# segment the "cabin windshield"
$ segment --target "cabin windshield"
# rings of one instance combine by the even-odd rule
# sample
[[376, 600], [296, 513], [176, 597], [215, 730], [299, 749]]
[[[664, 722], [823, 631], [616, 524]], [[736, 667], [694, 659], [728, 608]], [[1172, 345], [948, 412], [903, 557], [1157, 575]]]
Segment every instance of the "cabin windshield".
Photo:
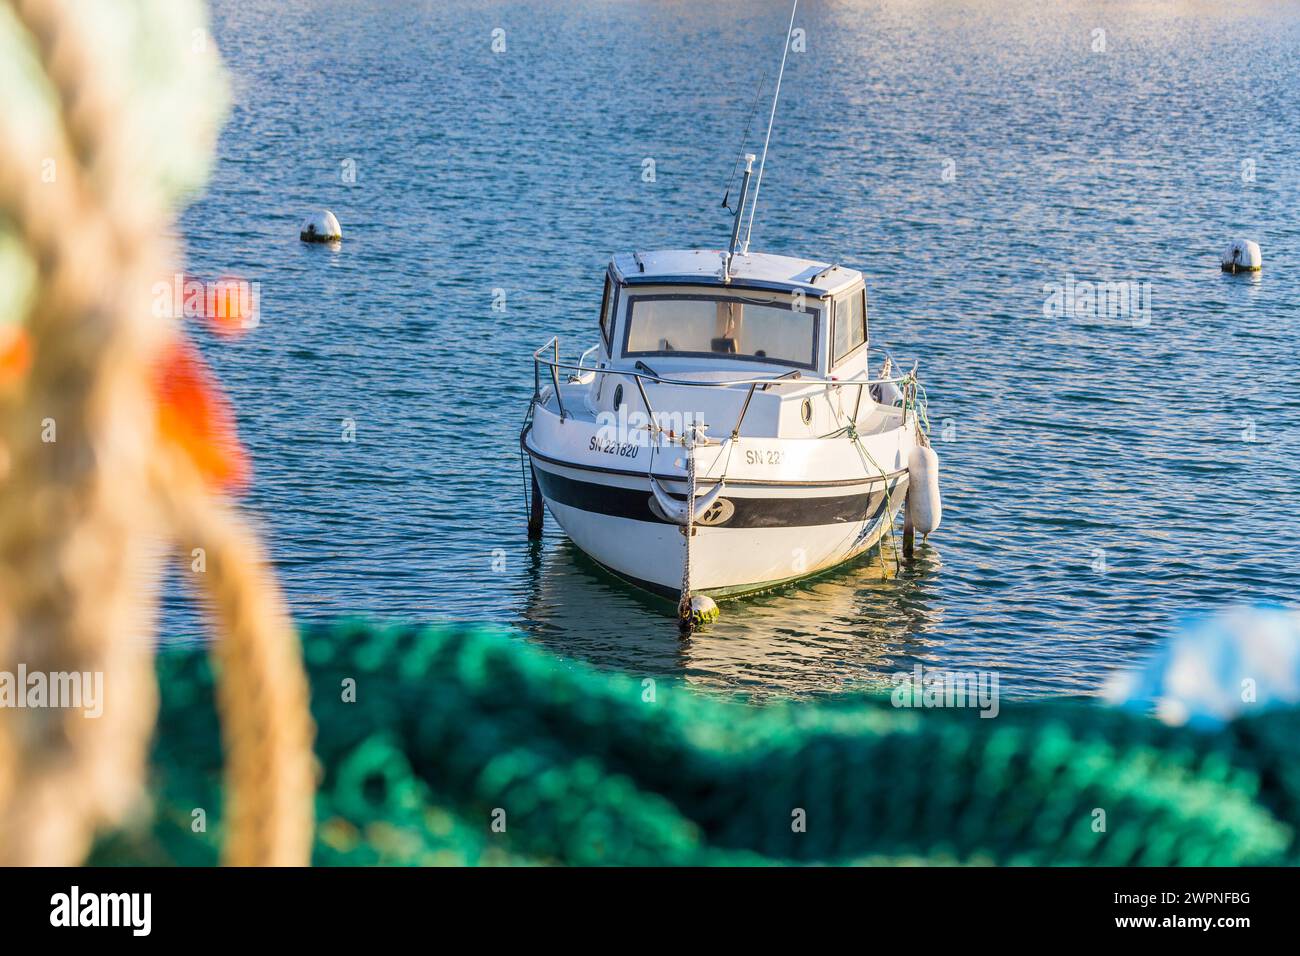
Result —
[[730, 358], [814, 368], [820, 309], [806, 304], [796, 310], [790, 301], [749, 295], [713, 296], [675, 294], [633, 296], [623, 344], [624, 356], [678, 355], [686, 357]]

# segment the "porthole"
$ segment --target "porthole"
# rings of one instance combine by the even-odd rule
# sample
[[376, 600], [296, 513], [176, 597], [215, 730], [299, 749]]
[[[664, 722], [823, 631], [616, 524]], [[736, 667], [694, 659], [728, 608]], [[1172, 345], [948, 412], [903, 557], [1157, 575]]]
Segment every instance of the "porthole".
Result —
[[620, 408], [622, 404], [623, 394], [623, 388], [622, 383], [616, 386], [613, 396], [613, 406], [616, 410]]
[[801, 416], [804, 424], [811, 424], [813, 412], [811, 401], [810, 399], [805, 398], [802, 403], [801, 408]]

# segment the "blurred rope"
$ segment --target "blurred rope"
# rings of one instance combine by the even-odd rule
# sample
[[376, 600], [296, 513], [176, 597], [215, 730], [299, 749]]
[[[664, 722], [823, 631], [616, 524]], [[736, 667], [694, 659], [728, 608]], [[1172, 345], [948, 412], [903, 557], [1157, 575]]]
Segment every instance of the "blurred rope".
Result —
[[31, 344], [31, 368], [0, 396], [0, 671], [103, 673], [104, 715], [88, 720], [78, 708], [0, 709], [0, 864], [67, 864], [81, 861], [98, 829], [120, 824], [139, 803], [157, 700], [151, 646], [159, 539], [207, 552], [206, 585], [216, 628], [229, 803], [226, 860], [238, 864], [306, 863], [311, 833], [311, 727], [297, 639], [251, 533], [207, 484], [194, 463], [150, 425], [159, 418], [154, 382], [159, 357], [179, 333], [173, 323], [152, 316], [150, 290], [174, 259], [171, 210], [138, 167], [126, 127], [128, 85], [109, 82], [103, 53], [88, 44], [85, 6], [66, 0], [10, 0], [0, 8], [0, 41], [13, 18], [39, 74], [32, 86], [53, 94], [54, 136], [28, 149], [31, 140], [12, 134], [0, 156], [0, 228], [17, 239], [35, 266], [35, 295], [19, 321]]

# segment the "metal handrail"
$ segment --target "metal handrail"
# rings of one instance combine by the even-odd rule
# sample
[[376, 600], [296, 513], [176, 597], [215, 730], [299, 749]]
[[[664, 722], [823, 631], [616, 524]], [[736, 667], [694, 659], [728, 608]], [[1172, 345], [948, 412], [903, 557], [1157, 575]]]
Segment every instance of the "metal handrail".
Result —
[[[774, 376], [718, 381], [705, 381], [676, 379], [633, 369], [611, 368], [597, 369], [579, 364], [563, 363], [558, 360], [558, 336], [554, 336], [533, 353], [536, 382], [539, 364], [551, 368], [553, 381], [558, 384], [558, 369], [632, 377], [639, 381], [646, 380], [661, 384], [690, 387], [709, 387], [720, 388], [751, 385], [764, 386], [786, 384], [810, 385], [863, 386], [890, 383], [899, 384], [912, 380], [913, 372], [885, 378], [848, 378], [844, 379], [807, 377], [789, 378], [789, 372]], [[541, 353], [551, 350], [554, 358], [544, 358]]]
[[[554, 351], [554, 362], [550, 363], [551, 375], [553, 386], [553, 393], [559, 408], [561, 423], [567, 418], [560, 389], [559, 376], [558, 372], [560, 365], [558, 359], [558, 336], [553, 336], [551, 341]], [[535, 352], [535, 362], [538, 356]]]
[[[560, 391], [559, 369], [633, 377], [650, 420], [647, 429], [651, 434], [663, 433], [663, 429], [654, 424], [655, 414], [643, 382], [647, 380], [659, 384], [715, 388], [748, 386], [748, 390], [730, 437], [733, 442], [737, 440], [755, 390], [760, 387], [765, 391], [773, 385], [797, 383], [801, 385], [813, 384], [857, 386], [854, 421], [860, 408], [862, 393], [867, 386], [888, 383], [901, 384], [905, 390], [916, 383], [916, 365], [909, 373], [887, 378], [862, 378], [840, 379], [805, 378], [798, 369], [769, 377], [721, 381], [700, 381], [669, 378], [654, 372], [644, 362], [638, 361], [633, 370], [587, 367], [582, 363], [595, 347], [583, 352], [577, 365], [559, 362], [558, 335], [553, 337], [533, 353], [535, 390], [533, 401], [539, 402], [540, 365], [547, 365], [550, 369], [554, 392], [562, 424], [567, 416]], [[548, 359], [541, 354], [549, 350], [553, 357]], [[904, 424], [906, 424], [906, 402], [904, 408]], [[702, 443], [713, 444], [706, 439]]]
[[585, 364], [587, 357], [591, 355], [599, 349], [600, 345], [593, 345], [580, 355], [578, 361], [578, 375], [574, 375], [570, 377], [570, 383], [579, 381], [582, 372], [590, 372], [595, 373], [602, 370], [594, 366], [588, 366]]

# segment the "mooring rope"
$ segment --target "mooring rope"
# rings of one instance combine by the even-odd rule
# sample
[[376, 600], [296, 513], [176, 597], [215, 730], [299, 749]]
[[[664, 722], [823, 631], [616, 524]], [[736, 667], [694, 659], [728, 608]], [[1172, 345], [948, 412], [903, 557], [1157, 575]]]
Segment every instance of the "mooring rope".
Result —
[[[884, 520], [894, 553], [896, 566], [901, 566], [897, 544], [893, 531], [894, 512], [887, 474], [883, 468], [874, 458], [862, 443], [854, 425], [850, 424], [848, 434], [861, 455], [865, 457], [880, 473], [882, 480], [886, 506], [886, 512]], [[882, 570], [886, 578], [890, 576], [885, 564], [882, 544], [881, 548]], [[882, 531], [882, 538], [886, 532]]]
[[692, 624], [691, 567], [691, 547], [694, 534], [694, 517], [696, 490], [696, 425], [690, 424], [684, 429], [683, 440], [686, 454], [687, 478], [686, 523], [682, 530], [685, 539], [682, 582], [678, 613], [680, 623], [683, 629], [690, 629]]

